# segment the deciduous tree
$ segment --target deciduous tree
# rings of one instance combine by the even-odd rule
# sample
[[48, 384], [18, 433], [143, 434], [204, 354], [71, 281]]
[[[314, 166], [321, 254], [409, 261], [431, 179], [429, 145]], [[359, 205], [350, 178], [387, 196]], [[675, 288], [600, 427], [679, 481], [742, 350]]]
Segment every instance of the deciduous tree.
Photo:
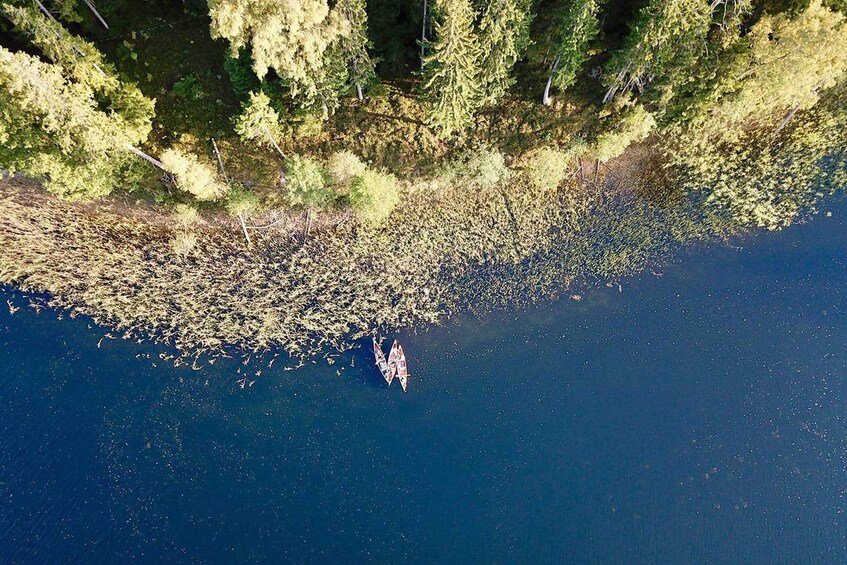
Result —
[[400, 201], [399, 187], [396, 178], [390, 174], [368, 169], [353, 179], [350, 197], [351, 205], [359, 221], [367, 225], [374, 226], [385, 222]]
[[174, 148], [165, 151], [160, 158], [162, 164], [167, 171], [174, 175], [176, 187], [194, 196], [197, 200], [206, 201], [218, 199], [228, 192], [228, 187], [225, 183], [218, 180], [213, 167], [200, 161], [195, 155], [186, 153]]

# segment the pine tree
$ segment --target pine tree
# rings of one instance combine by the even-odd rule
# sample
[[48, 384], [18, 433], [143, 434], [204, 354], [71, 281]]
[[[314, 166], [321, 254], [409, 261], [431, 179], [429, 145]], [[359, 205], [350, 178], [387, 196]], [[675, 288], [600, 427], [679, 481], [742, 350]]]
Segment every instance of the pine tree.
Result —
[[472, 27], [474, 18], [474, 13], [468, 0], [439, 0], [436, 7], [440, 17], [436, 25], [436, 38], [432, 45], [432, 53], [425, 58], [425, 90], [430, 102], [429, 123], [440, 130], [442, 135], [448, 136], [454, 132], [467, 128], [480, 104], [481, 92], [479, 62], [481, 51]]
[[340, 55], [346, 65], [349, 84], [355, 91], [359, 100], [363, 100], [363, 92], [376, 78], [374, 64], [367, 51], [369, 44], [367, 32], [368, 25], [365, 0], [339, 0], [338, 9], [348, 23], [349, 33], [341, 37], [339, 44]]
[[513, 66], [523, 55], [529, 43], [529, 27], [532, 19], [529, 3], [525, 0], [490, 0], [483, 13], [479, 27], [479, 34], [482, 53], [482, 60], [480, 64], [480, 80], [484, 90], [483, 103], [488, 104], [497, 103], [516, 80], [511, 74]]
[[554, 44], [555, 54], [550, 73], [544, 92], [542, 101], [546, 106], [549, 102], [549, 92], [552, 84], [560, 91], [564, 91], [574, 84], [577, 74], [589, 58], [589, 48], [591, 43], [597, 37], [599, 30], [599, 22], [597, 16], [599, 5], [596, 0], [572, 0], [558, 17], [559, 23], [555, 33]]
[[329, 82], [326, 76], [327, 51], [343, 37], [350, 33], [349, 23], [337, 6], [331, 10], [326, 0], [300, 0], [296, 2], [279, 2], [275, 0], [209, 0], [212, 36], [228, 39], [233, 54], [237, 55], [240, 50], [249, 46], [251, 50], [254, 70], [261, 80], [271, 68], [281, 77], [290, 90], [293, 97], [297, 98], [305, 105], [328, 104], [327, 98], [336, 97], [338, 92], [328, 92], [322, 86]]

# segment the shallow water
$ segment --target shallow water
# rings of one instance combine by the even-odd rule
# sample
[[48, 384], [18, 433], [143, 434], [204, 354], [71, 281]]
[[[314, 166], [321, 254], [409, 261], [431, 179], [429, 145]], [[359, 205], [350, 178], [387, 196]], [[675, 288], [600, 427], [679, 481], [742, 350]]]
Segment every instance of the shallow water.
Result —
[[[197, 371], [162, 361], [155, 346], [106, 338], [84, 318], [57, 320], [57, 312], [34, 313], [20, 294], [0, 290], [0, 562], [235, 562], [256, 561], [331, 562], [635, 562], [847, 563], [847, 261], [847, 205], [838, 202], [808, 224], [732, 242], [739, 248], [714, 246], [689, 252], [676, 264], [618, 286], [587, 291], [580, 303], [567, 299], [517, 312], [454, 321], [420, 335], [401, 335], [413, 375], [409, 393], [384, 386], [365, 349], [293, 372], [223, 360]], [[241, 390], [238, 371], [247, 372], [256, 384]], [[7, 299], [22, 309], [12, 316], [4, 305]]]

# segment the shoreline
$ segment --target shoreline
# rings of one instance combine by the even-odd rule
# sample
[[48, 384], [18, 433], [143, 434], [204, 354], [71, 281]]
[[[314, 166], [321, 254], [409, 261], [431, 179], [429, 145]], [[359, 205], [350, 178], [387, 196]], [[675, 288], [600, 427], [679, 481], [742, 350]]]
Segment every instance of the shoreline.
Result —
[[[554, 190], [533, 184], [523, 169], [510, 169], [511, 180], [481, 187], [462, 177], [399, 179], [403, 199], [387, 224], [368, 227], [343, 210], [319, 214], [310, 237], [304, 237], [302, 212], [267, 210], [260, 218], [274, 227], [256, 232], [248, 248], [235, 217], [208, 211], [191, 231], [193, 247], [179, 253], [173, 242], [190, 231], [165, 206], [131, 203], [117, 194], [96, 203], [66, 202], [46, 193], [32, 180], [0, 181], [0, 282], [25, 290], [50, 293], [52, 305], [90, 316], [97, 322], [134, 336], [166, 341], [185, 356], [234, 350], [252, 354], [277, 348], [302, 361], [324, 350], [346, 350], [352, 341], [377, 330], [433, 324], [458, 311], [482, 312], [550, 299], [576, 284], [601, 284], [640, 272], [666, 259], [687, 243], [720, 239], [756, 226], [729, 203], [713, 200], [717, 190], [706, 190], [714, 175], [736, 179], [730, 187], [755, 206], [791, 212], [778, 218], [786, 225], [814, 209], [816, 199], [844, 187], [841, 113], [816, 108], [784, 130], [781, 142], [772, 146], [737, 145], [745, 150], [716, 169], [687, 176], [667, 167], [658, 146], [636, 145], [597, 170], [597, 176], [579, 174], [576, 168]], [[818, 121], [827, 127], [809, 142], [804, 130]], [[771, 185], [779, 188], [771, 202], [756, 196]]]

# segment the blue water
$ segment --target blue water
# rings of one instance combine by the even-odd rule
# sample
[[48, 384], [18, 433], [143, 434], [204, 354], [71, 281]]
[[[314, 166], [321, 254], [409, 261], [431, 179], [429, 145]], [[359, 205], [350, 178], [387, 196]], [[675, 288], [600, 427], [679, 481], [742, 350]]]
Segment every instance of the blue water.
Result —
[[[847, 206], [842, 203], [805, 225], [686, 253], [678, 263], [617, 286], [586, 291], [581, 303], [569, 299], [481, 319], [451, 320], [446, 326], [416, 335], [401, 335], [413, 375], [408, 395], [382, 382], [365, 349], [293, 372], [225, 360], [197, 371], [161, 360], [154, 345], [102, 338], [105, 330], [48, 310], [36, 315], [23, 296], [6, 289], [0, 300], [0, 562], [338, 562], [847, 563], [847, 271]], [[236, 382], [245, 371], [257, 383], [242, 390]], [[6, 299], [23, 308], [12, 316], [5, 306]]]

